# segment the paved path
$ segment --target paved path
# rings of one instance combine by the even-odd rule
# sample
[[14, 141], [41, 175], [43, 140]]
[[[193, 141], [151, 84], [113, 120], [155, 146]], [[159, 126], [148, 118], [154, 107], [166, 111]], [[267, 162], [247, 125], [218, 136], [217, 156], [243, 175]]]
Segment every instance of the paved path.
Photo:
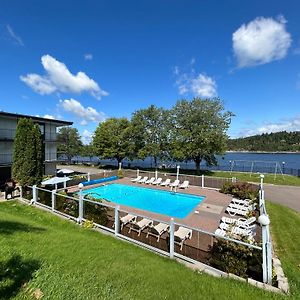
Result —
[[269, 184], [266, 184], [264, 185], [265, 193], [265, 199], [266, 199], [272, 202], [281, 204], [289, 207], [299, 212], [300, 212], [300, 187], [296, 186], [273, 185]]

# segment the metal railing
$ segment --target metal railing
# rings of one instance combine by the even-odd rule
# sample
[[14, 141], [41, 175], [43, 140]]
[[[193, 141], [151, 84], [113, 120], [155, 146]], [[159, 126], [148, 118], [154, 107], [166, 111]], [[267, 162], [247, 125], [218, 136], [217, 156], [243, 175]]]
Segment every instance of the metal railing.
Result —
[[[262, 259], [263, 281], [271, 285], [272, 275], [272, 248], [268, 224], [261, 222], [262, 228], [262, 247], [258, 244], [249, 243], [229, 237], [222, 237], [210, 232], [178, 222], [174, 222], [173, 217], [167, 221], [154, 218], [138, 213], [122, 209], [116, 204], [103, 202], [85, 198], [81, 189], [79, 189], [78, 197], [71, 197], [60, 193], [55, 190], [51, 191], [33, 186], [26, 190], [26, 195], [22, 192], [24, 198], [30, 200], [33, 204], [41, 206], [75, 221], [81, 224], [87, 220], [92, 220], [95, 226], [102, 229], [113, 233], [116, 237], [121, 238], [167, 256], [171, 258], [176, 257], [181, 258], [193, 263], [198, 262], [209, 264], [212, 253], [209, 251], [216, 241], [221, 240], [225, 240], [249, 248], [262, 252], [263, 261]], [[132, 223], [124, 224], [121, 225], [121, 218], [128, 214], [134, 215], [139, 219], [146, 218], [150, 220], [152, 224], [159, 223], [165, 224], [170, 228], [158, 239], [148, 234], [149, 231], [144, 230], [137, 234], [133, 229], [131, 231]], [[186, 228], [190, 232], [190, 236], [180, 244], [175, 232], [180, 227]], [[266, 214], [266, 209], [264, 203], [264, 197], [263, 184], [261, 183], [260, 195], [259, 197], [261, 213], [259, 219]]]
[[17, 129], [0, 129], [0, 140], [13, 140], [15, 138], [16, 130]]
[[12, 162], [13, 155], [11, 154], [0, 154], [0, 164], [11, 164]]

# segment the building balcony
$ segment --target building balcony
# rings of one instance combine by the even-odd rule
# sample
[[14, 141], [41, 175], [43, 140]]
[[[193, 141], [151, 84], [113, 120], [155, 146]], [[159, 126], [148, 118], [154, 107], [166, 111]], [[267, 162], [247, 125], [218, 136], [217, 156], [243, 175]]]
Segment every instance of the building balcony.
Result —
[[0, 165], [11, 165], [12, 163], [12, 154], [0, 154]]
[[[16, 129], [0, 129], [0, 141], [13, 141], [15, 138], [16, 133]], [[57, 140], [57, 133], [55, 132], [45, 132], [45, 134], [42, 134], [42, 140], [45, 142], [56, 142]]]
[[16, 131], [15, 129], [0, 129], [0, 141], [13, 141], [15, 137]]
[[57, 160], [57, 153], [55, 152], [51, 153], [45, 153], [45, 156], [44, 161], [47, 162], [56, 162]]

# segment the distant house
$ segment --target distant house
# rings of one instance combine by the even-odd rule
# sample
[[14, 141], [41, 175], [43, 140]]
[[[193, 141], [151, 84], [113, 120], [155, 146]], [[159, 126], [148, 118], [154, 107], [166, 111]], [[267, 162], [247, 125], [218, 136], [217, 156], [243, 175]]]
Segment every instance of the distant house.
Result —
[[0, 181], [4, 180], [11, 177], [11, 168], [13, 161], [13, 147], [17, 124], [19, 119], [24, 118], [30, 118], [39, 125], [42, 135], [43, 145], [44, 174], [48, 175], [49, 174], [53, 175], [56, 173], [57, 151], [57, 128], [59, 127], [72, 125], [74, 123], [72, 122], [43, 118], [39, 117], [3, 112], [0, 111]]

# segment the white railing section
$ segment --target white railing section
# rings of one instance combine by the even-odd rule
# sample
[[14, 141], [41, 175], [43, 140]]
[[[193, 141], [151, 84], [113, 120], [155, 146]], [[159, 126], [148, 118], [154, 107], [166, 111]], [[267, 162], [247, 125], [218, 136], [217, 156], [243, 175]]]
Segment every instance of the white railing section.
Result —
[[[204, 235], [208, 235], [212, 238], [224, 239], [244, 246], [262, 251], [263, 257], [262, 265], [263, 273], [263, 281], [266, 283], [271, 284], [272, 280], [272, 248], [269, 229], [269, 220], [267, 216], [264, 200], [263, 181], [263, 177], [260, 186], [259, 201], [261, 214], [258, 221], [260, 222], [262, 229], [262, 246], [257, 245], [245, 242], [228, 237], [223, 237], [217, 236], [213, 233], [183, 224], [176, 222], [171, 217], [168, 222], [140, 214], [138, 214], [125, 210], [120, 210], [120, 206], [109, 203], [100, 202], [84, 198], [82, 191], [82, 185], [79, 185], [79, 189], [78, 198], [65, 195], [59, 193], [55, 190], [51, 191], [33, 186], [32, 188], [32, 198], [31, 202], [36, 205], [41, 206], [55, 213], [65, 216], [66, 218], [74, 220], [80, 224], [86, 221], [85, 214], [85, 206], [88, 204], [98, 205], [110, 210], [112, 213], [111, 225], [94, 222], [94, 226], [113, 233], [116, 237], [121, 238], [139, 245], [151, 250], [170, 257], [170, 258], [177, 257], [181, 258], [183, 257], [189, 261], [196, 262], [193, 258], [187, 256], [183, 253], [175, 253], [175, 227], [181, 226], [191, 230], [198, 234], [198, 238]], [[120, 215], [129, 213], [140, 218], [146, 218], [151, 220], [154, 222], [169, 224], [169, 247], [167, 251], [128, 236], [121, 232], [120, 227]], [[78, 205], [77, 218], [65, 212], [58, 210], [56, 206], [57, 197], [60, 197], [60, 201], [62, 199], [75, 201]], [[43, 199], [40, 199], [39, 194], [41, 192], [45, 193], [48, 204], [42, 203]]]

